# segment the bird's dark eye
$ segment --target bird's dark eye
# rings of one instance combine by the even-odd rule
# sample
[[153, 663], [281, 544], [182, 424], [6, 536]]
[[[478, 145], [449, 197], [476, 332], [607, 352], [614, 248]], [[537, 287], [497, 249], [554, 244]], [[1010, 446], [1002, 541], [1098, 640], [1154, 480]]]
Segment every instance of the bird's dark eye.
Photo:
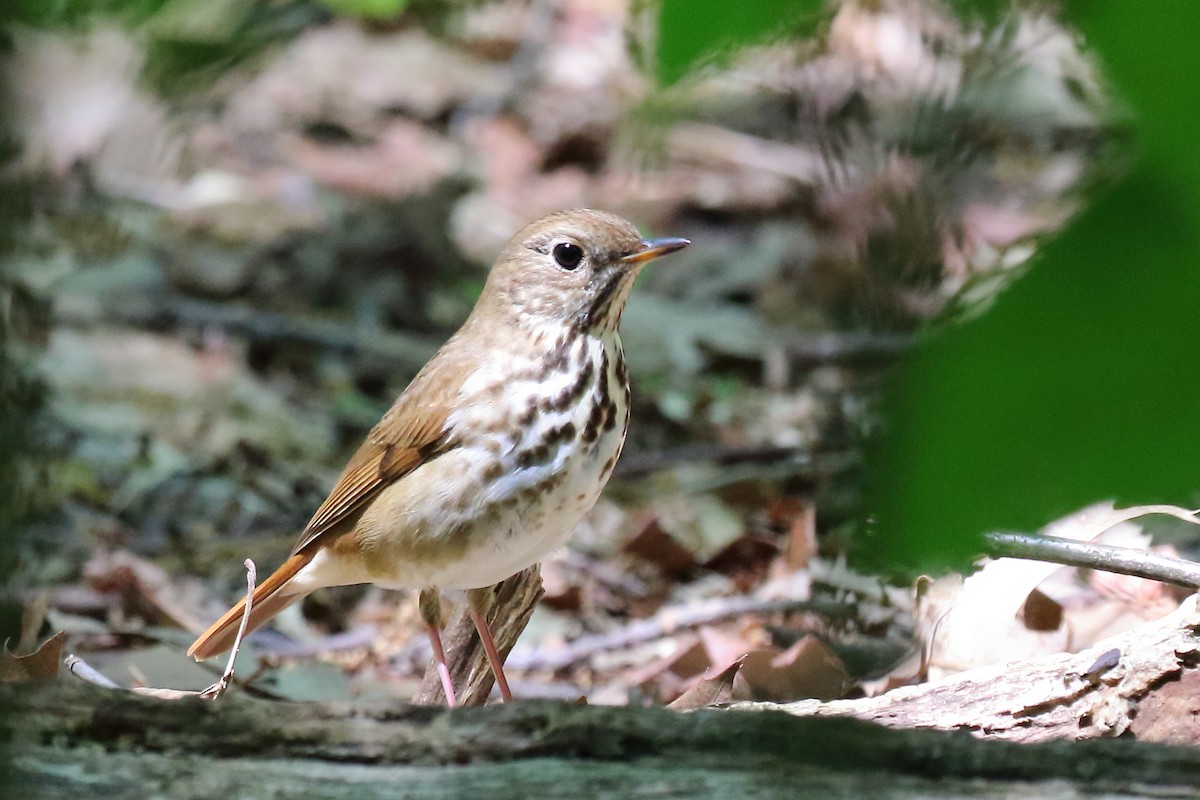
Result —
[[555, 260], [559, 267], [566, 270], [575, 270], [580, 264], [584, 255], [582, 248], [575, 244], [567, 242], [563, 242], [554, 246], [552, 252]]

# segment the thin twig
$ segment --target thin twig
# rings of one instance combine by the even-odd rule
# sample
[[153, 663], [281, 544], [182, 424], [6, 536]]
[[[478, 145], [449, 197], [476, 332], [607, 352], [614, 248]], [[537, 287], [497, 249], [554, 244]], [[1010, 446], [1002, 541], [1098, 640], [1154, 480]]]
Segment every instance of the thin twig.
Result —
[[1039, 560], [1075, 567], [1093, 569], [1155, 580], [1194, 589], [1200, 588], [1200, 564], [1136, 549], [1085, 542], [1040, 534], [994, 532], [986, 535], [992, 556]]
[[120, 686], [93, 668], [82, 659], [70, 653], [64, 660], [64, 664], [71, 673], [83, 681], [108, 689], [120, 689]]
[[200, 696], [206, 699], [219, 699], [227, 689], [233, 674], [237, 656], [243, 639], [246, 633], [253, 605], [253, 596], [256, 583], [256, 568], [253, 560], [248, 558], [243, 562], [247, 572], [247, 591], [244, 609], [237, 634], [233, 643], [224, 673], [218, 681], [200, 693]]
[[207, 688], [199, 691], [156, 688], [152, 687], [136, 687], [125, 689], [101, 674], [77, 656], [69, 655], [64, 662], [70, 672], [82, 680], [105, 688], [132, 692], [140, 695], [167, 700], [173, 700], [191, 697], [199, 697], [205, 699], [218, 699], [226, 691], [231, 681], [240, 645], [245, 635], [253, 603], [253, 594], [256, 583], [256, 567], [250, 558], [244, 562], [247, 572], [247, 594], [246, 603], [237, 635], [232, 646], [226, 669], [218, 681]]
[[750, 596], [717, 597], [697, 604], [664, 608], [650, 618], [633, 622], [615, 631], [580, 637], [564, 647], [550, 650], [514, 651], [508, 659], [508, 666], [514, 669], [563, 669], [599, 653], [624, 648], [665, 637], [679, 631], [749, 614], [810, 611], [829, 616], [846, 616], [853, 612], [853, 606], [847, 603], [809, 598], [762, 598]]

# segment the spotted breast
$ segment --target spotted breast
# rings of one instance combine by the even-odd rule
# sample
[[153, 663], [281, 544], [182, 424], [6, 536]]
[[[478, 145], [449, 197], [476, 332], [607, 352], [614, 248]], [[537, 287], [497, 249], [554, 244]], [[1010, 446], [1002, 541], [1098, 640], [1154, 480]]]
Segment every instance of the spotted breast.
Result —
[[345, 567], [354, 571], [365, 567], [366, 575], [346, 575], [392, 587], [435, 585], [450, 589], [474, 588], [493, 584], [536, 562], [563, 544], [594, 503], [610, 477], [625, 440], [630, 409], [628, 377], [619, 335], [614, 331], [559, 330], [536, 333], [531, 339], [542, 346], [486, 361], [465, 382], [459, 396], [465, 398], [446, 426], [462, 433], [448, 444], [445, 453], [419, 467], [422, 479], [443, 486], [434, 503], [426, 494], [418, 504], [402, 483], [388, 488], [357, 522], [358, 544], [365, 560]]

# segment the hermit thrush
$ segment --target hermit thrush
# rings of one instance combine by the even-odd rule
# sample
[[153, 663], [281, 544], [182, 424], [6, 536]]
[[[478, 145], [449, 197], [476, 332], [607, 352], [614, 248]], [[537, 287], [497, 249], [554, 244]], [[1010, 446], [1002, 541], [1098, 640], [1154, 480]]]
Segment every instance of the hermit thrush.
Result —
[[[411, 382], [348, 462], [333, 490], [308, 523], [290, 557], [254, 592], [249, 628], [256, 627], [299, 598], [320, 587], [370, 582], [389, 588], [420, 588], [420, 605], [449, 704], [455, 701], [439, 633], [438, 590], [486, 588], [530, 566], [563, 544], [581, 517], [592, 507], [610, 475], [623, 446], [629, 417], [629, 388], [618, 327], [630, 288], [644, 263], [690, 244], [683, 238], [644, 240], [630, 222], [597, 210], [576, 210], [552, 214], [522, 229], [505, 245], [469, 318]], [[244, 609], [244, 601], [225, 613], [188, 650], [199, 660], [230, 647]], [[492, 637], [478, 604], [479, 592], [469, 592], [469, 607], [504, 699], [511, 698]]]

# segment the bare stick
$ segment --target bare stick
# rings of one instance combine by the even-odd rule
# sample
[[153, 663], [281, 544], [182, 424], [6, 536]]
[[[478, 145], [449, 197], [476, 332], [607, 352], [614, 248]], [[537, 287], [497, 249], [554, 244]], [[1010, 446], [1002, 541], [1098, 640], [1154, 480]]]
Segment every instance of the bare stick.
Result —
[[148, 687], [135, 687], [127, 690], [101, 674], [81, 659], [73, 655], [69, 655], [64, 662], [70, 672], [81, 680], [106, 688], [132, 692], [140, 695], [170, 700], [192, 697], [200, 697], [204, 699], [216, 699], [222, 696], [231, 682], [240, 645], [245, 635], [253, 603], [253, 594], [256, 583], [256, 569], [252, 559], [246, 559], [244, 565], [247, 571], [247, 594], [245, 607], [237, 635], [233, 643], [225, 671], [217, 682], [202, 691], [167, 689]]
[[238, 631], [231, 648], [225, 671], [217, 682], [201, 692], [200, 696], [206, 699], [219, 699], [227, 689], [232, 678], [239, 649], [246, 632], [253, 605], [253, 596], [256, 583], [256, 568], [254, 562], [248, 558], [243, 562], [247, 572], [247, 591], [245, 605]]
[[564, 647], [551, 650], [517, 651], [508, 658], [508, 666], [514, 669], [562, 669], [599, 653], [628, 647], [662, 638], [676, 632], [748, 614], [803, 611], [811, 611], [830, 616], [851, 614], [854, 607], [846, 603], [811, 599], [779, 598], [764, 599], [751, 596], [732, 596], [716, 598], [703, 602], [662, 609], [651, 618], [636, 621], [611, 632], [580, 637]]
[[108, 689], [120, 689], [120, 686], [93, 668], [82, 659], [70, 653], [64, 660], [64, 664], [71, 673], [83, 681]]
[[1200, 564], [1180, 559], [1155, 554], [1137, 549], [1085, 542], [1040, 534], [994, 532], [986, 535], [992, 556], [1037, 560], [1146, 578], [1193, 589], [1200, 588]]

